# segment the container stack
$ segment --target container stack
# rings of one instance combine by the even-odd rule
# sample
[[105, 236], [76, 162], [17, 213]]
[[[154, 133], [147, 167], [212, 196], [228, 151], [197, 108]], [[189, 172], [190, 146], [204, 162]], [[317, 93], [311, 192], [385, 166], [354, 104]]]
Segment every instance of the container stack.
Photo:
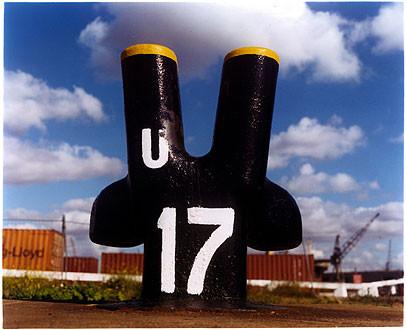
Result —
[[24, 229], [3, 229], [3, 269], [41, 270], [42, 271], [63, 271], [64, 238], [62, 234], [54, 230]]

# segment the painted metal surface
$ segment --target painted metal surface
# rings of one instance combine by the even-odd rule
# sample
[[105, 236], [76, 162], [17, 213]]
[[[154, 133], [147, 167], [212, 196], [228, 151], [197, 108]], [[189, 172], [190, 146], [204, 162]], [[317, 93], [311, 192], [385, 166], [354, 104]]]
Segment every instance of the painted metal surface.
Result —
[[144, 254], [126, 253], [102, 253], [101, 258], [101, 273], [108, 274], [136, 274], [138, 275], [143, 273]]
[[71, 257], [64, 257], [64, 266], [63, 270], [66, 272], [74, 272], [93, 273], [97, 273], [98, 271], [98, 260], [97, 258], [89, 257], [83, 257], [73, 256]]
[[171, 303], [175, 305], [196, 305], [210, 307], [216, 304], [235, 306], [245, 305], [246, 296], [246, 246], [261, 250], [276, 250], [294, 248], [301, 243], [301, 216], [293, 197], [286, 191], [265, 178], [266, 173], [276, 80], [279, 66], [278, 61], [262, 48], [250, 48], [248, 53], [231, 52], [224, 62], [212, 150], [204, 157], [192, 157], [185, 150], [181, 116], [179, 90], [176, 61], [159, 47], [143, 45], [139, 54], [135, 45], [122, 58], [122, 67], [127, 141], [128, 175], [104, 189], [95, 200], [91, 214], [90, 239], [99, 244], [120, 247], [129, 247], [144, 244], [144, 266], [142, 299], [147, 304]]
[[3, 268], [10, 269], [40, 270], [49, 271], [61, 271], [63, 268], [63, 255], [64, 239], [61, 233], [54, 230], [42, 230], [20, 229], [3, 229]]
[[313, 255], [307, 255], [283, 254], [263, 255], [251, 254], [247, 256], [247, 279], [279, 280], [292, 281], [314, 281], [314, 260]]

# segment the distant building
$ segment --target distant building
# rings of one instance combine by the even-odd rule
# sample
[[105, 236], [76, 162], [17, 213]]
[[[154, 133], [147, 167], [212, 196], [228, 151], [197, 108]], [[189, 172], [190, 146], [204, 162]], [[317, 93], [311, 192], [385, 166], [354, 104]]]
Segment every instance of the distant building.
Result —
[[[374, 271], [348, 272], [343, 272], [342, 275], [344, 282], [349, 283], [354, 283], [359, 282], [360, 278], [362, 279], [362, 282], [369, 282], [382, 281], [386, 280], [403, 278], [404, 274], [403, 270], [392, 270], [388, 271], [382, 270], [378, 270]], [[323, 282], [336, 282], [336, 272], [332, 273], [326, 273], [322, 274], [322, 278]]]
[[[349, 272], [342, 273], [342, 277], [346, 283], [366, 283], [373, 282], [390, 280], [403, 278], [404, 274], [404, 270], [394, 270], [390, 271], [382, 270], [375, 271]], [[403, 284], [397, 284], [399, 285], [380, 287], [379, 290], [379, 296], [403, 296], [404, 292], [404, 288]], [[322, 276], [323, 282], [336, 282], [336, 272], [333, 273], [324, 273]]]

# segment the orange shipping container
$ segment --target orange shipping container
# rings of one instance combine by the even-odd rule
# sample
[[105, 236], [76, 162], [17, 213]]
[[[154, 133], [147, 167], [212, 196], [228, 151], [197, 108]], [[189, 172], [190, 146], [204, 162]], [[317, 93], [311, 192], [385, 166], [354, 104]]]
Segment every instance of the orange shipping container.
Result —
[[98, 271], [98, 260], [97, 258], [89, 257], [65, 257], [64, 260], [64, 271], [69, 272], [76, 272], [93, 273], [97, 273]]
[[20, 229], [3, 229], [3, 269], [39, 270], [46, 271], [63, 271], [63, 261], [64, 239], [62, 234], [54, 230], [42, 230]]

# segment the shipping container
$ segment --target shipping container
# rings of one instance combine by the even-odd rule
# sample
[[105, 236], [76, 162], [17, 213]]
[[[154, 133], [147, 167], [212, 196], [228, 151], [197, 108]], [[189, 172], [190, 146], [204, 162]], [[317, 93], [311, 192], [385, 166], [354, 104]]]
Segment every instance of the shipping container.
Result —
[[3, 269], [10, 269], [34, 270], [49, 271], [63, 271], [63, 266], [64, 240], [62, 233], [53, 230], [11, 229], [3, 229]]
[[249, 254], [247, 257], [247, 278], [250, 279], [276, 280], [291, 281], [311, 281], [315, 280], [314, 275], [314, 260], [313, 255], [280, 254], [265, 255], [255, 254]]
[[[247, 279], [281, 280], [290, 281], [310, 281], [315, 280], [314, 275], [314, 260], [313, 255], [283, 255], [277, 254], [267, 255], [251, 254], [247, 256]], [[125, 273], [134, 274], [141, 274], [143, 269], [144, 254], [120, 253], [102, 253], [101, 268], [101, 272], [109, 274]]]
[[65, 257], [64, 260], [64, 271], [69, 272], [73, 272], [94, 273], [98, 273], [98, 260], [97, 258], [89, 257], [82, 257], [73, 256], [69, 257]]
[[140, 275], [143, 271], [144, 254], [128, 253], [102, 253], [101, 262], [101, 272], [107, 274], [135, 274]]

